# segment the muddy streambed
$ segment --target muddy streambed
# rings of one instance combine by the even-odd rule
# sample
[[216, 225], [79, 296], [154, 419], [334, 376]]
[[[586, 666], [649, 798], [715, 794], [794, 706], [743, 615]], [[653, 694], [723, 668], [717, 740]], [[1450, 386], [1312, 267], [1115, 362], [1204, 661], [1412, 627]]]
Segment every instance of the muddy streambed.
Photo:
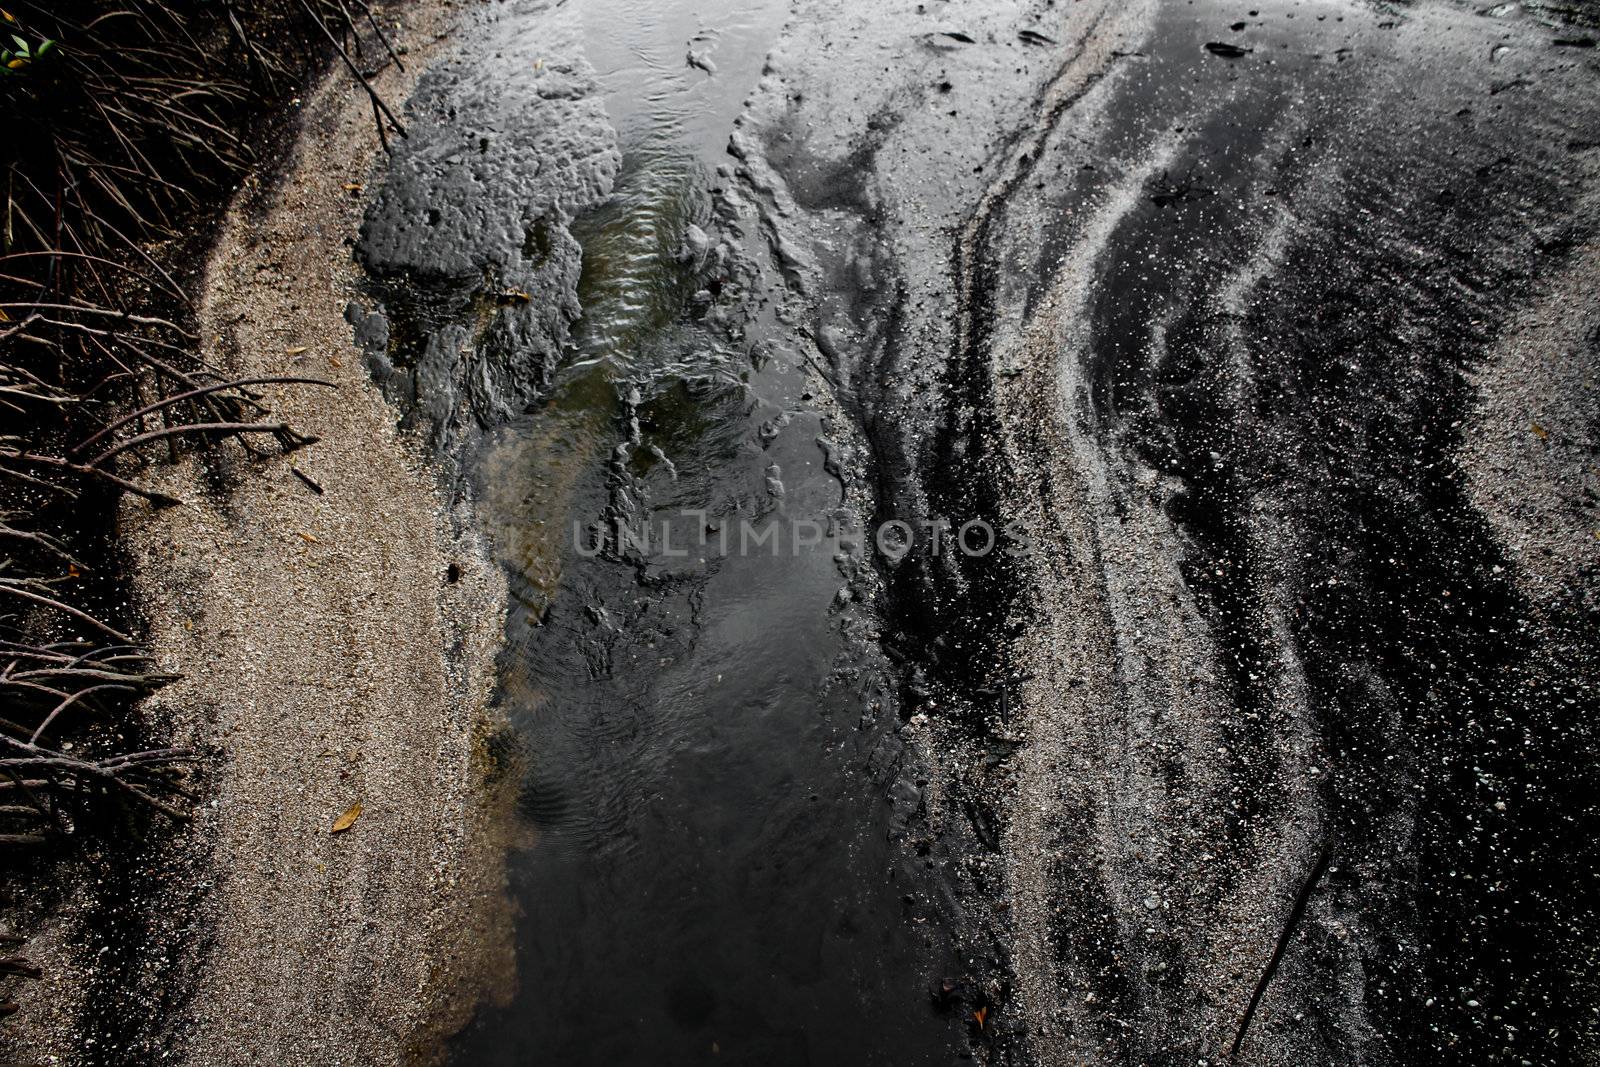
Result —
[[[812, 531], [859, 521], [829, 465], [828, 424], [780, 310], [756, 215], [732, 194], [727, 139], [788, 13], [774, 0], [693, 5], [603, 0], [553, 9], [530, 5], [487, 19], [483, 48], [505, 45], [537, 94], [559, 66], [561, 119], [587, 122], [577, 150], [529, 130], [541, 153], [593, 161], [593, 189], [557, 180], [519, 192], [546, 213], [528, 220], [525, 202], [512, 205], [521, 248], [484, 250], [456, 277], [431, 268], [426, 248], [376, 286], [388, 307], [386, 356], [423, 350], [396, 396], [425, 408], [427, 350], [480, 330], [481, 316], [548, 301], [550, 285], [570, 284], [576, 313], [539, 323], [506, 342], [479, 398], [502, 406], [493, 417], [459, 419], [441, 406], [426, 425], [444, 448], [455, 448], [511, 577], [512, 614], [501, 687], [510, 733], [499, 756], [515, 784], [510, 873], [517, 910], [518, 985], [508, 1004], [484, 1011], [454, 1047], [456, 1063], [684, 1063], [721, 1055], [734, 1062], [898, 1062], [937, 1059], [950, 1040], [930, 1007], [928, 982], [942, 971], [942, 926], [913, 919], [928, 869], [905, 844], [904, 813], [888, 802], [900, 772], [891, 689], [869, 611], [852, 609], [848, 582], [861, 562]], [[472, 97], [502, 92], [493, 71], [466, 70], [440, 94], [444, 127], [464, 120], [452, 102], [467, 96], [490, 111], [473, 136], [514, 138], [546, 115], [517, 116], [517, 101]], [[510, 366], [531, 361], [540, 374], [520, 396]], [[495, 163], [540, 167], [549, 157], [530, 153]], [[477, 269], [498, 273], [487, 293]]]
[[[584, 262], [576, 291], [583, 311], [539, 409], [492, 435], [475, 473], [512, 573], [519, 608], [509, 637], [504, 708], [516, 731], [520, 842], [512, 849], [512, 891], [518, 903], [519, 993], [507, 1008], [485, 1013], [457, 1045], [461, 1064], [549, 1062], [650, 1063], [702, 1061], [887, 1063], [934, 1056], [945, 1038], [929, 1017], [925, 987], [937, 934], [908, 922], [885, 801], [890, 768], [870, 765], [876, 731], [857, 728], [881, 681], [869, 647], [833, 609], [844, 580], [827, 546], [745, 550], [723, 538], [742, 521], [786, 533], [784, 517], [826, 521], [842, 501], [839, 481], [826, 470], [822, 419], [807, 404], [805, 368], [765, 347], [782, 331], [758, 305], [709, 315], [711, 291], [740, 284], [750, 305], [762, 299], [760, 276], [737, 277], [746, 245], [710, 246], [728, 132], [786, 15], [781, 3], [664, 4], [619, 0], [573, 6], [621, 157], [612, 194], [573, 219]], [[619, 524], [638, 543], [617, 543]]]
[[[1593, 499], [1593, 213], [1600, 106], [1589, 16], [1534, 4], [1172, 3], [514, 0], [465, 13], [457, 51], [425, 74], [357, 247], [370, 284], [348, 316], [401, 420], [450, 460], [510, 575], [513, 605], [501, 667], [502, 767], [518, 968], [516, 987], [454, 1040], [456, 1063], [683, 1063], [1216, 1062], [1233, 1053], [1258, 1063], [1574, 1062], [1592, 1043], [1593, 862], [1585, 716], [1595, 649]], [[1004, 533], [998, 549], [963, 553], [926, 533], [977, 519]], [[874, 531], [896, 519], [923, 533], [910, 553], [875, 547]]]

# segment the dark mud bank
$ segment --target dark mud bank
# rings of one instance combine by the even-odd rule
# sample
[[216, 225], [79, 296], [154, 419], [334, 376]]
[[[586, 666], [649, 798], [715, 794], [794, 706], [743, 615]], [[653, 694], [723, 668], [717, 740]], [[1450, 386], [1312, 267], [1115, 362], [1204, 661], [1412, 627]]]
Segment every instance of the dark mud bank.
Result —
[[358, 250], [383, 310], [374, 314], [353, 306], [349, 315], [369, 353], [375, 378], [439, 454], [451, 453], [464, 429], [496, 426], [521, 413], [547, 390], [570, 326], [581, 314], [576, 292], [583, 252], [568, 230], [574, 216], [598, 203], [612, 187], [620, 156], [591, 72], [573, 41], [546, 35], [560, 21], [539, 19], [543, 5], [524, 2], [469, 20], [470, 33], [493, 45], [460, 50], [428, 71], [407, 108], [408, 136], [398, 143], [384, 184], [367, 213]]

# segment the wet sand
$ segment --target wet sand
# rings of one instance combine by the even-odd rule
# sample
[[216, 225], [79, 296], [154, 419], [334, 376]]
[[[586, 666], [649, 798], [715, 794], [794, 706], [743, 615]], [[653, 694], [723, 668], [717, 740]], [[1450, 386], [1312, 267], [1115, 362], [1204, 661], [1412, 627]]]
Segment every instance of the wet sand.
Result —
[[[194, 507], [128, 517], [136, 571], [162, 662], [186, 676], [157, 699], [194, 741], [225, 752], [199, 833], [215, 833], [209, 876], [216, 886], [200, 907], [213, 925], [211, 946], [196, 962], [186, 1052], [191, 1063], [300, 1062], [384, 1064], [411, 1061], [490, 984], [508, 979], [480, 960], [483, 928], [499, 910], [498, 857], [483, 820], [484, 741], [504, 607], [503, 580], [461, 512], [455, 513], [416, 443], [396, 434], [394, 413], [372, 384], [343, 313], [359, 277], [346, 251], [364, 202], [345, 185], [363, 182], [378, 155], [367, 101], [336, 70], [309, 104], [304, 132], [284, 176], [247, 212], [234, 213], [210, 265], [201, 321], [237, 374], [326, 376], [340, 391], [277, 389], [273, 408], [319, 444], [249, 472], [214, 506], [192, 475], [179, 486]], [[408, 11], [413, 72], [427, 60], [424, 43], [443, 14]], [[404, 99], [410, 79], [389, 71], [377, 88], [393, 101]], [[335, 836], [332, 823], [357, 802], [363, 810], [352, 828]], [[316, 495], [288, 471], [291, 463], [324, 488]]]

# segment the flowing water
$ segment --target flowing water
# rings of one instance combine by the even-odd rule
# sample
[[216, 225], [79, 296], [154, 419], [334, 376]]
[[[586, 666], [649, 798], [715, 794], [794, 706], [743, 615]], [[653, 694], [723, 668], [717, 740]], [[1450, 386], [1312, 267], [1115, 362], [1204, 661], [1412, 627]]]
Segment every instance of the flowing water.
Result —
[[[517, 917], [519, 989], [506, 1007], [484, 1012], [454, 1046], [456, 1063], [882, 1063], [936, 1060], [948, 1041], [927, 997], [940, 947], [930, 927], [909, 920], [905, 864], [885, 794], [890, 778], [873, 759], [880, 731], [859, 721], [874, 701], [878, 665], [835, 610], [844, 581], [830, 545], [792, 545], [789, 519], [826, 521], [841, 504], [841, 484], [826, 470], [822, 418], [800, 402], [807, 383], [795, 357], [767, 343], [778, 330], [754, 274], [744, 274], [745, 306], [731, 322], [706, 310], [735, 267], [695, 246], [695, 230], [712, 227], [728, 136], [787, 10], [782, 0], [706, 3], [587, 0], [574, 8], [622, 153], [613, 193], [571, 226], [584, 251], [579, 293], [583, 311], [544, 401], [485, 444], [477, 480], [514, 584], [503, 706], [515, 732], [518, 839], [509, 860]], [[669, 543], [595, 553], [594, 528], [623, 515], [632, 528], [669, 529]], [[777, 528], [785, 543], [741, 553], [736, 530]]]

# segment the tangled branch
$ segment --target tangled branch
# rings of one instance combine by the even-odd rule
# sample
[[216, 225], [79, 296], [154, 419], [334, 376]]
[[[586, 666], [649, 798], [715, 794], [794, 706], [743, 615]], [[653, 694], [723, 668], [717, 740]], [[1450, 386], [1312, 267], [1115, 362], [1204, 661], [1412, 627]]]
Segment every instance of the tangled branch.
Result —
[[0, 644], [0, 808], [0, 842], [12, 845], [43, 844], [51, 835], [75, 833], [88, 810], [107, 806], [144, 808], [178, 821], [188, 817], [175, 800], [191, 796], [183, 784], [185, 766], [194, 760], [190, 752], [169, 748], [93, 757], [72, 752], [73, 744], [56, 738], [80, 734], [86, 719], [111, 713], [109, 701], [141, 695], [173, 679], [153, 669], [147, 655], [134, 645], [101, 645], [86, 640], [38, 646], [7, 640]]

